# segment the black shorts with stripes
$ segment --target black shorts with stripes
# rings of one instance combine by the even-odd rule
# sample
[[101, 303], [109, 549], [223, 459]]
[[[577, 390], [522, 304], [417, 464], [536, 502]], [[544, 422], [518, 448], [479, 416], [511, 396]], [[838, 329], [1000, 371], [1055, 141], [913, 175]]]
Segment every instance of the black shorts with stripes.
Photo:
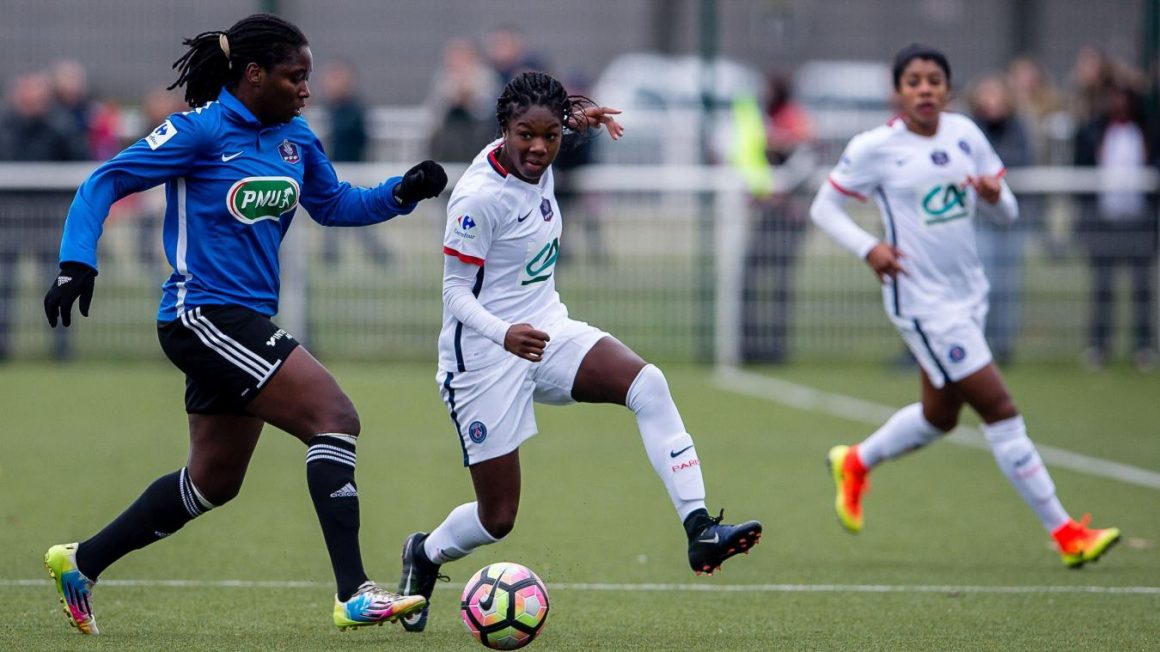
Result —
[[299, 343], [288, 333], [262, 314], [240, 306], [220, 305], [190, 308], [176, 320], [158, 324], [158, 336], [163, 350], [170, 360], [186, 374], [186, 412], [193, 414], [246, 413], [245, 407], [261, 390]]

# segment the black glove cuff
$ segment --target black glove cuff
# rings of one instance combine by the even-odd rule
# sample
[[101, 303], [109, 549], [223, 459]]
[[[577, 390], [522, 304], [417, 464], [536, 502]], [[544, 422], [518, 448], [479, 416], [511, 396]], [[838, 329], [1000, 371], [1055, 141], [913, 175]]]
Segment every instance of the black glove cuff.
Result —
[[98, 275], [98, 271], [87, 264], [73, 261], [60, 262], [60, 268], [61, 272], [75, 277], [90, 275], [94, 277]]
[[400, 196], [400, 190], [403, 185], [403, 181], [401, 179], [392, 189], [391, 194], [392, 198], [398, 205], [402, 206], [413, 202], [406, 201], [406, 200]]

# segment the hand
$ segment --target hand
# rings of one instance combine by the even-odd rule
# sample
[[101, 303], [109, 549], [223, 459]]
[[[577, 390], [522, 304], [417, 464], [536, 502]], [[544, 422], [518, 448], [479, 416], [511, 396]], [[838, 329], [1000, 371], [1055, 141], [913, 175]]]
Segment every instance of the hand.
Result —
[[1001, 180], [996, 176], [982, 176], [978, 177], [968, 176], [967, 181], [967, 185], [975, 189], [979, 197], [988, 203], [993, 204], [998, 203], [1001, 192]]
[[413, 167], [404, 174], [402, 179], [395, 187], [393, 191], [395, 200], [401, 204], [408, 204], [438, 196], [446, 186], [448, 179], [445, 171], [437, 162], [426, 160]]
[[884, 282], [887, 276], [894, 278], [900, 273], [907, 274], [899, 261], [904, 257], [901, 251], [896, 247], [880, 241], [869, 252], [866, 257], [866, 261], [877, 276], [880, 282]]
[[611, 116], [623, 113], [619, 109], [597, 106], [587, 106], [582, 110], [585, 120], [575, 120], [576, 124], [568, 125], [576, 130], [596, 129], [603, 125], [606, 126], [610, 137], [614, 140], [621, 138], [624, 132], [624, 127]]
[[510, 327], [505, 335], [504, 348], [518, 357], [533, 362], [539, 362], [542, 358], [546, 345], [551, 338], [547, 333], [537, 330], [528, 323], [520, 323]]
[[56, 328], [58, 315], [64, 328], [70, 326], [72, 304], [80, 296], [79, 311], [84, 316], [88, 316], [97, 273], [95, 269], [82, 263], [72, 262], [63, 262], [60, 267], [60, 272], [43, 299], [46, 315], [51, 327]]

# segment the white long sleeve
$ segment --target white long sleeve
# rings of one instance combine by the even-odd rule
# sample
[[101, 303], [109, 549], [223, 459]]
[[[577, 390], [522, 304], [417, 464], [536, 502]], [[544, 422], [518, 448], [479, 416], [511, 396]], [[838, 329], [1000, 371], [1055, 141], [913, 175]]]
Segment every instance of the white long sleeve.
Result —
[[462, 323], [502, 347], [508, 330], [512, 325], [488, 312], [472, 291], [480, 269], [477, 265], [464, 262], [455, 256], [449, 255], [445, 257], [444, 279], [442, 296], [444, 306]]
[[1012, 222], [1019, 218], [1019, 210], [1017, 200], [1005, 180], [1001, 180], [1001, 192], [999, 200], [996, 204], [990, 204], [984, 201], [978, 201], [978, 208], [989, 218], [998, 222]]
[[843, 247], [863, 260], [880, 240], [856, 224], [843, 208], [847, 197], [826, 182], [820, 188], [810, 208], [810, 217], [819, 228]]

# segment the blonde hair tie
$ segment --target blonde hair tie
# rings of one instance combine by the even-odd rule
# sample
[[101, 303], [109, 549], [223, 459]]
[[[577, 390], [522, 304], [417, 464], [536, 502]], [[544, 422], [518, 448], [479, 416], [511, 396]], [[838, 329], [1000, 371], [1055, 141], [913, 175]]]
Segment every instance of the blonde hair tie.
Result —
[[230, 58], [230, 49], [227, 34], [223, 32], [219, 34], [218, 42], [221, 49], [228, 61]]

